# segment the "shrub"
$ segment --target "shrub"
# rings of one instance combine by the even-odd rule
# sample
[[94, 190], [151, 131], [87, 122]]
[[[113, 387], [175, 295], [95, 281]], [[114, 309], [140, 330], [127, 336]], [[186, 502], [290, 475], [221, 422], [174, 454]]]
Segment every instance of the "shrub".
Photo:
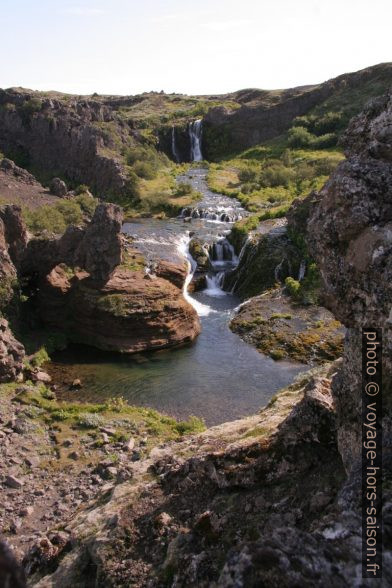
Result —
[[79, 427], [86, 428], [97, 428], [104, 424], [104, 420], [98, 414], [94, 413], [80, 413], [79, 417], [78, 417], [76, 422]]
[[337, 142], [337, 137], [336, 133], [328, 133], [314, 138], [311, 144], [313, 148], [320, 149], [336, 146]]
[[327, 112], [320, 118], [316, 120], [313, 126], [313, 130], [316, 135], [322, 135], [335, 132], [343, 126], [344, 121], [342, 112]]
[[76, 197], [75, 197], [74, 201], [79, 205], [83, 212], [89, 215], [90, 216], [92, 216], [94, 212], [97, 205], [97, 200], [91, 196], [87, 193], [81, 193], [81, 194]]
[[266, 187], [288, 186], [294, 174], [293, 170], [281, 164], [277, 164], [263, 168], [260, 174], [260, 182], [261, 186]]
[[190, 433], [203, 432], [206, 428], [205, 424], [203, 420], [199, 418], [194, 416], [190, 416], [188, 421], [181, 421], [176, 424], [176, 429], [180, 435], [185, 435]]
[[189, 195], [193, 192], [193, 188], [191, 184], [186, 182], [179, 182], [175, 190], [175, 196], [176, 196], [180, 197]]
[[294, 127], [289, 130], [288, 135], [288, 143], [290, 147], [298, 148], [305, 147], [309, 147], [314, 139], [314, 136], [304, 127]]
[[287, 277], [285, 281], [285, 285], [288, 292], [291, 297], [297, 298], [300, 290], [301, 286], [300, 282], [291, 277]]
[[75, 190], [75, 194], [78, 195], [80, 195], [89, 191], [89, 186], [88, 186], [84, 184], [80, 184]]
[[50, 358], [45, 348], [41, 347], [34, 355], [31, 359], [30, 362], [33, 367], [39, 367], [41, 366], [48, 361], [50, 361]]
[[140, 161], [136, 161], [134, 165], [133, 166], [134, 173], [138, 176], [144, 179], [150, 180], [155, 178], [157, 174], [156, 170], [150, 162]]
[[79, 205], [76, 201], [72, 200], [64, 200], [56, 203], [56, 208], [60, 213], [63, 216], [66, 226], [73, 224], [76, 225], [81, 223], [83, 219], [82, 211]]
[[254, 181], [256, 177], [256, 172], [254, 169], [248, 168], [244, 168], [239, 171], [238, 176], [239, 180], [243, 183], [250, 182]]

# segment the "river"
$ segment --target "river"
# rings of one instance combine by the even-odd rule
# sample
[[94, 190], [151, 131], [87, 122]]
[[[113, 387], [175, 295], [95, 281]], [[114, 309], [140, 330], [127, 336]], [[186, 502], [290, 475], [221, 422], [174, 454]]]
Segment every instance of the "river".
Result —
[[[261, 354], [229, 330], [229, 319], [240, 302], [235, 296], [220, 289], [218, 275], [236, 263], [236, 259], [227, 247], [223, 260], [220, 245], [214, 254], [213, 270], [210, 274], [207, 288], [203, 291], [185, 295], [200, 315], [202, 333], [193, 344], [179, 349], [139, 354], [135, 356], [124, 356], [100, 352], [84, 347], [72, 347], [54, 357], [54, 369], [83, 380], [82, 391], [59, 390], [60, 397], [98, 402], [114, 396], [122, 396], [132, 404], [151, 407], [175, 417], [184, 419], [192, 415], [203, 417], [208, 426], [251, 414], [259, 410], [280, 389], [290, 384], [297, 374], [307, 368], [303, 365], [281, 361], [277, 362]], [[152, 264], [159, 257], [174, 261], [187, 257], [187, 246], [192, 232], [210, 247], [215, 242], [222, 244], [234, 220], [246, 214], [236, 200], [209, 192], [205, 181], [206, 169], [194, 168], [178, 180], [189, 182], [203, 194], [203, 199], [195, 205], [195, 209], [183, 212], [185, 217], [193, 216], [192, 222], [184, 222], [184, 218], [164, 220], [142, 219], [123, 224], [123, 232], [134, 236], [134, 242]]]

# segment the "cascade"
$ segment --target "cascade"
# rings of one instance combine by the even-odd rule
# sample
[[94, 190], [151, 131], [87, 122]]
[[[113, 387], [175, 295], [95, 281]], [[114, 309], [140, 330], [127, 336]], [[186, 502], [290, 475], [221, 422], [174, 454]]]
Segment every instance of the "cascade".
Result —
[[177, 150], [175, 134], [175, 128], [176, 127], [172, 126], [171, 139], [171, 143], [172, 153], [173, 157], [176, 162], [176, 163], [180, 163], [180, 158]]
[[202, 131], [202, 120], [200, 119], [189, 123], [190, 150], [190, 161], [202, 161], [203, 157], [201, 149]]
[[298, 280], [299, 282], [302, 281], [305, 276], [306, 270], [306, 261], [303, 259], [300, 264], [298, 276]]

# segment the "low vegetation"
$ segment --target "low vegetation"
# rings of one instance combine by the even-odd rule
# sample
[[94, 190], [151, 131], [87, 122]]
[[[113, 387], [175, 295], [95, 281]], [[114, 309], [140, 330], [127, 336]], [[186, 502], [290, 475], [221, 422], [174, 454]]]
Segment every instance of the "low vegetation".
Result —
[[81, 192], [72, 199], [62, 199], [54, 204], [50, 204], [34, 209], [23, 208], [23, 216], [27, 226], [32, 232], [37, 233], [46, 231], [58, 234], [63, 233], [69, 225], [79, 225], [91, 217], [97, 204], [97, 200], [92, 197], [86, 192]]
[[108, 424], [115, 425], [117, 436], [125, 440], [130, 437], [130, 429], [137, 427], [141, 434], [149, 435], [149, 446], [153, 447], [156, 443], [166, 440], [177, 439], [187, 434], [205, 431], [204, 421], [194, 416], [185, 421], [178, 421], [149, 408], [138, 407], [129, 405], [123, 398], [117, 398], [109, 399], [104, 403], [99, 404], [59, 401], [51, 391], [43, 385], [37, 386], [26, 385], [21, 389], [17, 396], [18, 403], [39, 409], [39, 418], [47, 425], [53, 425], [61, 423], [74, 430], [83, 429], [96, 430], [97, 439], [100, 435], [98, 428], [103, 425]]
[[247, 150], [233, 158], [214, 164], [210, 164], [208, 179], [210, 189], [237, 198], [246, 209], [253, 213], [258, 213], [262, 219], [275, 217], [285, 213], [288, 207], [295, 198], [304, 198], [310, 191], [320, 189], [334, 169], [343, 158], [342, 153], [336, 150], [326, 149], [315, 149], [293, 148], [289, 147], [289, 139], [285, 137]]

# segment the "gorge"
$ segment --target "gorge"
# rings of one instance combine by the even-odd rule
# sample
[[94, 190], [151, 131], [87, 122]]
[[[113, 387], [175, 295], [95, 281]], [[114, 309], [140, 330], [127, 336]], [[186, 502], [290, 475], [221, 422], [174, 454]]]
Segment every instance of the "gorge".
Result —
[[383, 497], [383, 584], [392, 586], [391, 387], [391, 243], [392, 129], [391, 64], [382, 64], [317, 85], [278, 91], [246, 90], [223, 96], [144, 95], [78, 97], [16, 89], [0, 90], [0, 256], [0, 479], [4, 508], [0, 514], [0, 571], [7, 564], [7, 580], [18, 587], [63, 588], [146, 586], [286, 587], [371, 586], [373, 581], [361, 578], [361, 329], [370, 323], [383, 331]]

